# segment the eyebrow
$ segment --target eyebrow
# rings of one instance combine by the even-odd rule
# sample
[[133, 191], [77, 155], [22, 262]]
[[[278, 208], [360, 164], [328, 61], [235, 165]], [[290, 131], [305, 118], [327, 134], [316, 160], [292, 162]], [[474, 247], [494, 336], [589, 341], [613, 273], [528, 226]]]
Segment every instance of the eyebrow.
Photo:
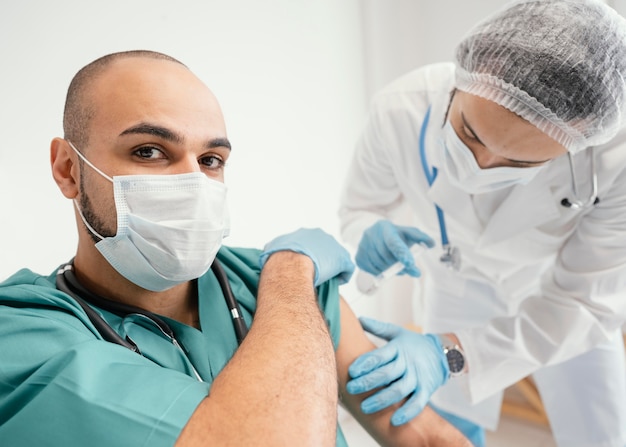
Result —
[[[552, 160], [550, 159], [538, 161], [533, 161], [519, 160], [502, 157], [509, 161], [515, 163], [526, 164], [531, 165], [542, 164]], [[461, 116], [464, 126], [468, 128], [473, 135], [474, 139], [482, 145], [486, 147], [486, 145], [482, 142], [473, 129], [469, 124], [464, 115], [461, 111]]]
[[[152, 135], [173, 143], [182, 143], [185, 138], [165, 127], [148, 123], [141, 123], [126, 129], [120, 133], [120, 136], [137, 134]], [[226, 138], [212, 138], [204, 145], [208, 149], [223, 147], [230, 150], [232, 149], [230, 141]]]

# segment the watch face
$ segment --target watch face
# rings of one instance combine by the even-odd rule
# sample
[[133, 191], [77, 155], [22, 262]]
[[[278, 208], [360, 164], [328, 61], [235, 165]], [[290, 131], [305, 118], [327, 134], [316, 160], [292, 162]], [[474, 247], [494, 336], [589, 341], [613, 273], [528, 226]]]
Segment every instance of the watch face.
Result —
[[451, 374], [456, 374], [462, 372], [464, 367], [465, 361], [463, 354], [458, 350], [454, 348], [449, 348], [446, 353], [448, 363]]

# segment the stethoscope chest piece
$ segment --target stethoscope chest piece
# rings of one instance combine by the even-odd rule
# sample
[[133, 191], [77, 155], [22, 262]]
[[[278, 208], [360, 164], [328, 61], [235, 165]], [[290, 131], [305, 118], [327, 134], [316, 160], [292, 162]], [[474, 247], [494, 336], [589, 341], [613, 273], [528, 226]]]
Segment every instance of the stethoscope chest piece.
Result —
[[447, 266], [449, 268], [455, 271], [459, 271], [461, 267], [461, 255], [460, 250], [456, 247], [452, 246], [448, 244], [443, 247], [444, 251], [440, 257], [440, 262]]

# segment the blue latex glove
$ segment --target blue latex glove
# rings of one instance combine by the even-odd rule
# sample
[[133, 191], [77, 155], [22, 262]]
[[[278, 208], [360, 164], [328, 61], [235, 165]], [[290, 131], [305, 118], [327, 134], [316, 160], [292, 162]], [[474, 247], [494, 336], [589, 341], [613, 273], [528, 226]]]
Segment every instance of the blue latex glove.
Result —
[[349, 367], [349, 375], [353, 378], [347, 384], [347, 391], [352, 394], [359, 394], [381, 387], [386, 387], [367, 398], [361, 404], [362, 411], [367, 414], [374, 413], [399, 402], [406, 397], [411, 396], [392, 416], [391, 423], [395, 426], [402, 425], [418, 415], [426, 405], [434, 392], [448, 380], [449, 374], [448, 364], [438, 337], [432, 334], [420, 334], [395, 325], [367, 318], [360, 318], [361, 324], [366, 331], [388, 341], [386, 345], [358, 357]]
[[318, 228], [314, 229], [302, 228], [291, 233], [280, 236], [266, 244], [259, 260], [261, 269], [270, 255], [278, 251], [291, 251], [306, 255], [313, 261], [315, 268], [314, 284], [316, 287], [334, 277], [338, 277], [341, 285], [347, 283], [353, 274], [355, 267], [347, 250], [331, 236]]
[[365, 231], [359, 244], [355, 258], [356, 263], [359, 268], [375, 276], [378, 275], [397, 262], [401, 262], [406, 267], [399, 274], [406, 274], [416, 277], [420, 276], [420, 272], [415, 265], [414, 258], [409, 248], [416, 243], [422, 243], [432, 248], [435, 242], [426, 234], [414, 227], [398, 226], [387, 220], [380, 220]]

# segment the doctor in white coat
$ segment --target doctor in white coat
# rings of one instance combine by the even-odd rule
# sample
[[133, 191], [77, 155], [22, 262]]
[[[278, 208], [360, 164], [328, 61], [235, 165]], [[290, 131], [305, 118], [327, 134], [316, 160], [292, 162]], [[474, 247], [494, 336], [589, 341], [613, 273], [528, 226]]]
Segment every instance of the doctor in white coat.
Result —
[[[394, 414], [390, 423], [399, 425], [418, 414], [428, 401], [478, 445], [484, 445], [484, 428], [496, 428], [504, 388], [531, 374], [537, 384], [558, 446], [626, 446], [626, 372], [621, 327], [626, 317], [626, 137], [624, 109], [626, 94], [626, 22], [600, 0], [533, 0], [512, 3], [474, 27], [458, 45], [455, 62], [425, 66], [398, 79], [375, 96], [367, 125], [356, 148], [343, 193], [340, 212], [343, 239], [357, 247], [356, 262], [361, 269], [376, 276], [398, 261], [405, 265], [403, 273], [421, 277], [424, 301], [423, 335], [390, 324], [362, 318], [363, 328], [389, 342], [356, 360], [350, 369], [349, 393], [379, 390], [363, 402], [363, 412], [373, 413], [410, 395], [410, 400]], [[405, 205], [413, 210], [412, 226], [390, 221], [394, 211]], [[409, 247], [418, 242], [430, 248], [415, 265]]]

